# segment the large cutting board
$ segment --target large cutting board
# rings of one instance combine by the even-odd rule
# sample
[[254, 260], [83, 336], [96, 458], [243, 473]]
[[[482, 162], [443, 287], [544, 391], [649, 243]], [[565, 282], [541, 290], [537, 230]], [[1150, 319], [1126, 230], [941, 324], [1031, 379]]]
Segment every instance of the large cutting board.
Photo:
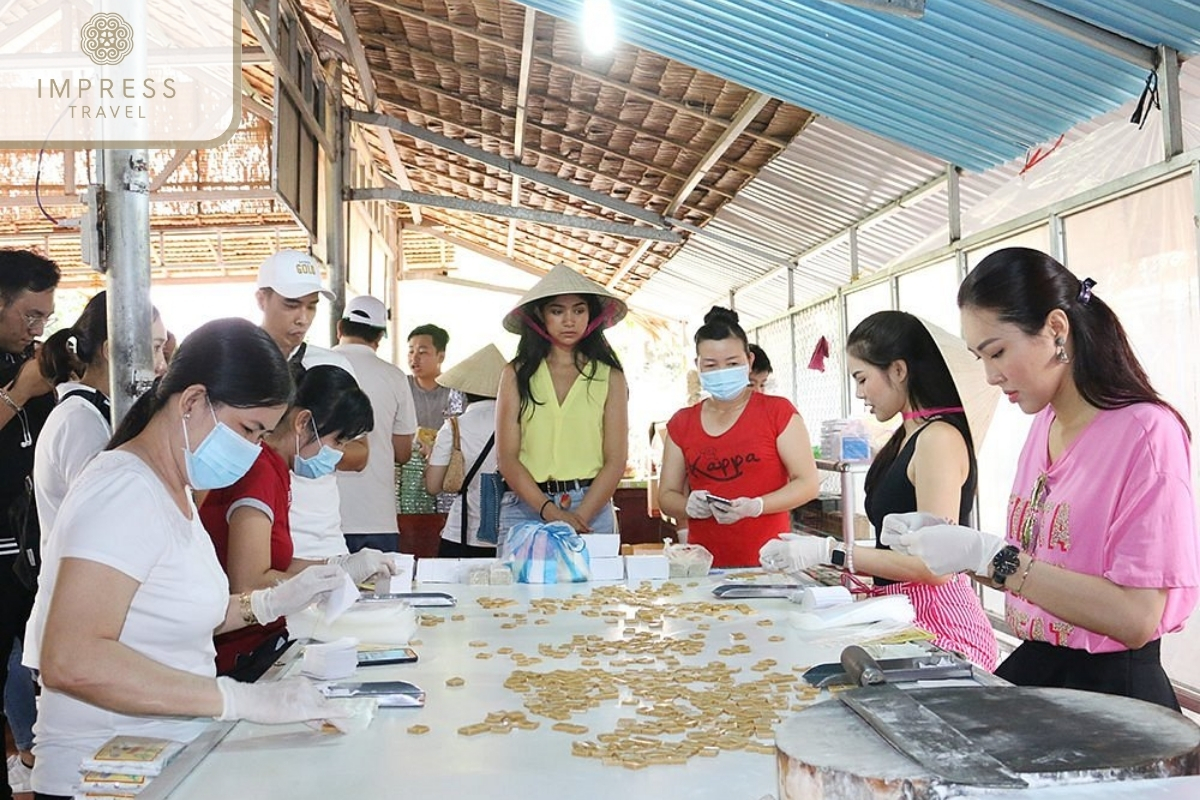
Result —
[[[1153, 704], [1121, 697], [1071, 690], [1022, 687], [933, 687], [909, 689], [911, 694], [982, 749], [1028, 781], [1031, 787], [1068, 783], [1200, 774], [1200, 728], [1179, 714]], [[896, 750], [842, 703], [826, 702], [811, 706], [782, 723], [776, 732], [780, 800], [815, 800], [820, 797], [888, 800], [987, 796], [987, 790], [945, 783]]]

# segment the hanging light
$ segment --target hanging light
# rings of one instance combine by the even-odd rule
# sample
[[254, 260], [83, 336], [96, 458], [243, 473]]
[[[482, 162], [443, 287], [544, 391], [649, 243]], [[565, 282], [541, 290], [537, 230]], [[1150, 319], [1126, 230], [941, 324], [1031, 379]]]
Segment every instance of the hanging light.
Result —
[[616, 41], [614, 14], [610, 0], [584, 0], [581, 24], [583, 33], [583, 42], [585, 47], [590, 53], [598, 55], [609, 53], [615, 45]]

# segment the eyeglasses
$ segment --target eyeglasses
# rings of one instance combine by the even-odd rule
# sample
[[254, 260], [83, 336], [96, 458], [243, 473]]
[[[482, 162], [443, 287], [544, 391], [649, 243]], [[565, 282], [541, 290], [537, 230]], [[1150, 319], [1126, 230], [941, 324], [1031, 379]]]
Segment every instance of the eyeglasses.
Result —
[[44, 315], [39, 313], [29, 314], [22, 313], [21, 315], [29, 329], [33, 329], [39, 327], [47, 327], [53, 324], [57, 318], [55, 315]]
[[1025, 514], [1022, 524], [1020, 535], [1021, 549], [1027, 553], [1036, 553], [1040, 532], [1040, 524], [1047, 487], [1047, 473], [1041, 473], [1036, 481], [1029, 504], [1025, 510]]

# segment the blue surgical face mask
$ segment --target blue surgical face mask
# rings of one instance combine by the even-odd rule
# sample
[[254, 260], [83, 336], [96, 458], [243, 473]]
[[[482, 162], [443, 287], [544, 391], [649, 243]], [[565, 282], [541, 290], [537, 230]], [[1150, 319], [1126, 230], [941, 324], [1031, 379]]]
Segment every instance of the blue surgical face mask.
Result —
[[185, 445], [184, 451], [185, 465], [189, 485], [196, 490], [222, 489], [235, 483], [248, 472], [261, 452], [259, 445], [244, 438], [215, 417], [215, 413], [209, 403], [209, 410], [216, 425], [193, 452], [190, 448], [186, 419], [182, 420]]
[[699, 373], [701, 388], [715, 398], [719, 400], [729, 400], [735, 397], [749, 385], [749, 371], [751, 367], [747, 364], [722, 369], [707, 371]]
[[[305, 458], [300, 455], [300, 443], [298, 433], [296, 439], [296, 454], [293, 460], [293, 470], [297, 476], [312, 479], [323, 477], [332, 473], [343, 456], [342, 452], [323, 443], [319, 452], [311, 458]], [[320, 435], [310, 415], [310, 421], [319, 442]]]

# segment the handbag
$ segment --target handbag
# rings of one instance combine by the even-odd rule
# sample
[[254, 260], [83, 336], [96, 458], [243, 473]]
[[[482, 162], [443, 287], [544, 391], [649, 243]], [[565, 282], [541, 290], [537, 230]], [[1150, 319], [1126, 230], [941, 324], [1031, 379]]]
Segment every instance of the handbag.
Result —
[[461, 447], [460, 435], [457, 417], [450, 417], [448, 421], [452, 430], [452, 448], [448, 465], [443, 481], [443, 492], [452, 494], [460, 492], [464, 486], [465, 470], [464, 456]]
[[[499, 473], [481, 473], [481, 499], [479, 540], [495, 545], [498, 537], [499, 504], [494, 489], [494, 481], [489, 482], [487, 478], [499, 478]], [[457, 493], [461, 497], [460, 512], [460, 544], [467, 545], [469, 512], [468, 507], [468, 495], [470, 485], [494, 444], [495, 438], [494, 433], [489, 439], [470, 469]]]

